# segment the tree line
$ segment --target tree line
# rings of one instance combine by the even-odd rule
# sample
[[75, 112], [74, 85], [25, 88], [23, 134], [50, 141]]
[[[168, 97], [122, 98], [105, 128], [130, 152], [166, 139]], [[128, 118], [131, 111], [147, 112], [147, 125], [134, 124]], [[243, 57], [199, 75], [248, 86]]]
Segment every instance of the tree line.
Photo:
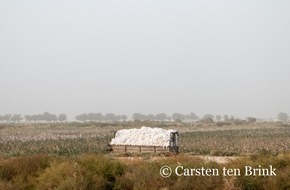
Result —
[[192, 112], [188, 114], [176, 113], [171, 114], [173, 115], [167, 115], [164, 113], [160, 113], [155, 115], [151, 114], [148, 114], [134, 113], [132, 117], [133, 120], [138, 120], [142, 121], [146, 120], [153, 121], [166, 121], [164, 120], [171, 121], [186, 121], [190, 122], [194, 121], [198, 121], [206, 123], [209, 123], [217, 121], [217, 122], [221, 121], [228, 122], [243, 122], [241, 121], [249, 122], [251, 123], [256, 122], [257, 119], [253, 117], [247, 117], [246, 120], [242, 120], [234, 117], [235, 116], [223, 115], [224, 116], [218, 115], [215, 116], [211, 114], [205, 114], [201, 117], [198, 116], [194, 113]]
[[79, 115], [78, 115], [74, 118], [78, 121], [83, 121], [81, 122], [90, 121], [101, 121], [125, 121], [127, 120], [127, 116], [123, 114], [124, 115], [117, 115], [113, 113], [101, 114], [103, 113], [84, 113]]
[[168, 115], [164, 113], [160, 113], [153, 115], [155, 114], [149, 114], [135, 113], [132, 115], [132, 119], [135, 120], [141, 120], [162, 121], [169, 120], [167, 121], [175, 120], [173, 121], [178, 120], [184, 121], [186, 120], [191, 121], [198, 120], [199, 118], [197, 115], [192, 112], [188, 114], [176, 113], [171, 114], [173, 115]]
[[[241, 120], [233, 116], [225, 115], [221, 116], [220, 114], [215, 116], [211, 114], [206, 114], [201, 117], [198, 116], [192, 112], [188, 114], [176, 113], [171, 114], [173, 115], [168, 115], [164, 113], [152, 114], [133, 113], [132, 118], [134, 120], [145, 121], [192, 121], [211, 122], [218, 121], [233, 122], [246, 121], [251, 123], [256, 122], [257, 119], [254, 117], [247, 117], [246, 120]], [[66, 114], [64, 113], [58, 115], [47, 112], [40, 114], [26, 115], [23, 117], [19, 114], [10, 114], [0, 115], [0, 122], [18, 122], [22, 121], [33, 122], [63, 122], [67, 120]], [[106, 122], [109, 121], [126, 121], [128, 118], [125, 114], [119, 115], [112, 113], [108, 113], [104, 114], [100, 113], [83, 113], [76, 116], [74, 120], [83, 122], [90, 121]], [[277, 113], [277, 120], [283, 122], [289, 122], [289, 115], [283, 112]]]
[[54, 122], [58, 121], [62, 122], [67, 120], [67, 118], [66, 114], [62, 113], [64, 114], [55, 115], [57, 114], [52, 114], [48, 112], [43, 112], [45, 113], [41, 114], [26, 115], [23, 117], [22, 118], [21, 114], [10, 114], [0, 115], [0, 121], [3, 122], [19, 122], [24, 120], [30, 122]]

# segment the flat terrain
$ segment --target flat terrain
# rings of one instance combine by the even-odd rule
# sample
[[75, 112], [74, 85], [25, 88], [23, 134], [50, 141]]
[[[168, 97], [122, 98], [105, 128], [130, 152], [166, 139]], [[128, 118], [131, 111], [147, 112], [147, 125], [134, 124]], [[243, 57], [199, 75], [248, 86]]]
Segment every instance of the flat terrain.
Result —
[[61, 123], [43, 124], [39, 123], [29, 124], [0, 124], [0, 155], [5, 156], [23, 155], [41, 153], [61, 155], [76, 155], [86, 153], [105, 153], [108, 144], [113, 136], [112, 131], [127, 128], [139, 128], [143, 126], [160, 127], [167, 129], [174, 129], [180, 131], [180, 152], [196, 155], [229, 156], [240, 155], [264, 152], [269, 152], [273, 153], [286, 152], [290, 150], [290, 126], [274, 123], [248, 123], [236, 125], [234, 124], [226, 124], [221, 126], [215, 123], [206, 124], [196, 123], [160, 122], [130, 122], [102, 123], [88, 122], [86, 123]]
[[[238, 124], [212, 123], [208, 124], [196, 123], [166, 122], [130, 122], [102, 123], [89, 122], [85, 123], [55, 123], [43, 124], [39, 123], [29, 124], [0, 124], [0, 189], [6, 190], [23, 189], [130, 189], [161, 189], [165, 190], [196, 189], [238, 190], [243, 189], [290, 189], [290, 126], [279, 123], [248, 123]], [[143, 126], [160, 127], [167, 129], [177, 129], [180, 133], [180, 154], [176, 155], [156, 154], [124, 154], [108, 153], [107, 146], [113, 136], [111, 131], [127, 128], [139, 128]], [[193, 176], [180, 176], [174, 173], [168, 178], [162, 177], [160, 172], [165, 165], [173, 170], [179, 166], [186, 168], [197, 168], [216, 169], [221, 173], [217, 176], [198, 176], [198, 172]], [[270, 165], [276, 169], [277, 176], [244, 176], [245, 166], [268, 168]], [[241, 171], [242, 175], [230, 176], [222, 175], [223, 168], [235, 169]]]

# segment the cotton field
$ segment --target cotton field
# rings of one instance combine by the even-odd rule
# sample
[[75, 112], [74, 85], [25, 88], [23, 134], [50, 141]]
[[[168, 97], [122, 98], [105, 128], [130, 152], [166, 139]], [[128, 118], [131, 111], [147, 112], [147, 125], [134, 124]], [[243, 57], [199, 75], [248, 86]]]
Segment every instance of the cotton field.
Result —
[[2, 129], [2, 131], [0, 135], [0, 142], [5, 143], [5, 142], [14, 141], [24, 142], [31, 141], [36, 141], [57, 140], [75, 139], [84, 138], [94, 138], [99, 137], [104, 135], [101, 134], [93, 128], [83, 128], [85, 129], [77, 128], [70, 128], [66, 127], [62, 128], [53, 128], [40, 126], [30, 127], [25, 128], [25, 126], [21, 126], [23, 127], [12, 128], [8, 128]]
[[[40, 153], [62, 155], [74, 155], [86, 153], [107, 153], [108, 144], [121, 145], [169, 146], [169, 132], [179, 131], [179, 148], [180, 152], [195, 154], [213, 154], [221, 152], [225, 155], [237, 154], [238, 155], [252, 153], [256, 153], [261, 151], [278, 152], [285, 152], [290, 151], [290, 127], [277, 125], [273, 123], [267, 123], [240, 125], [231, 125], [221, 127], [213, 124], [209, 125], [205, 125], [190, 123], [144, 123], [148, 126], [157, 126], [153, 128], [147, 127], [142, 127], [142, 123], [128, 122], [124, 123], [105, 124], [103, 123], [78, 123], [56, 124], [9, 124], [11, 125], [0, 124], [0, 155], [23, 155]], [[112, 130], [117, 131], [115, 138], [111, 132]]]

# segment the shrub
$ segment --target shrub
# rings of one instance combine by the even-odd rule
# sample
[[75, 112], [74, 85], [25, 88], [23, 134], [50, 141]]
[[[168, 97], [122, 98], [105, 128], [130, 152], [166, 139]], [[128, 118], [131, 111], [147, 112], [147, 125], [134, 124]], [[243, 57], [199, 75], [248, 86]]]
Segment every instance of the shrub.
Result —
[[35, 185], [36, 189], [57, 189], [55, 188], [62, 189], [75, 189], [78, 187], [79, 177], [78, 179], [79, 170], [73, 162], [65, 161], [61, 162], [55, 162], [48, 168], [38, 177], [37, 177], [35, 181]]
[[95, 179], [99, 179], [104, 180], [105, 184], [104, 185], [104, 189], [113, 189], [116, 185], [116, 178], [119, 176], [123, 175], [125, 171], [124, 165], [123, 165], [119, 162], [116, 160], [110, 158], [106, 158], [102, 156], [92, 157], [93, 156], [90, 156], [83, 158], [79, 161], [81, 166], [84, 169], [81, 171], [84, 178], [84, 186], [88, 189], [90, 189], [100, 182], [96, 183]]
[[47, 156], [43, 155], [36, 155], [32, 156], [27, 156], [16, 158], [10, 159], [5, 161], [0, 164], [0, 179], [2, 179], [6, 184], [10, 185], [12, 184], [14, 189], [21, 189], [30, 188], [31, 186], [31, 180], [44, 170], [45, 168], [49, 167], [49, 159]]

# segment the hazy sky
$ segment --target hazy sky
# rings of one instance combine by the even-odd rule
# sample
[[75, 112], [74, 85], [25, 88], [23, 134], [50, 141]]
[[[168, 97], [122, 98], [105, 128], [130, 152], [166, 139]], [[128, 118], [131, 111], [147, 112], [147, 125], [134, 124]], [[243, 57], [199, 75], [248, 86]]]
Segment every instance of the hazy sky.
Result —
[[1, 0], [0, 5], [0, 115], [7, 113], [33, 114], [48, 111], [52, 113], [66, 113], [72, 119], [77, 113], [94, 112], [124, 114], [130, 115], [135, 112], [146, 113], [158, 113], [163, 112], [169, 114], [176, 112], [186, 113], [193, 112], [200, 116], [207, 113], [216, 114], [227, 114], [241, 117], [252, 116], [268, 118], [276, 116], [279, 111], [290, 113], [290, 0], [193, 0], [189, 1], [163, 0], [89, 0], [85, 1], [65, 0], [53, 0], [49, 1], [33, 0], [22, 1], [12, 0], [7, 1]]

